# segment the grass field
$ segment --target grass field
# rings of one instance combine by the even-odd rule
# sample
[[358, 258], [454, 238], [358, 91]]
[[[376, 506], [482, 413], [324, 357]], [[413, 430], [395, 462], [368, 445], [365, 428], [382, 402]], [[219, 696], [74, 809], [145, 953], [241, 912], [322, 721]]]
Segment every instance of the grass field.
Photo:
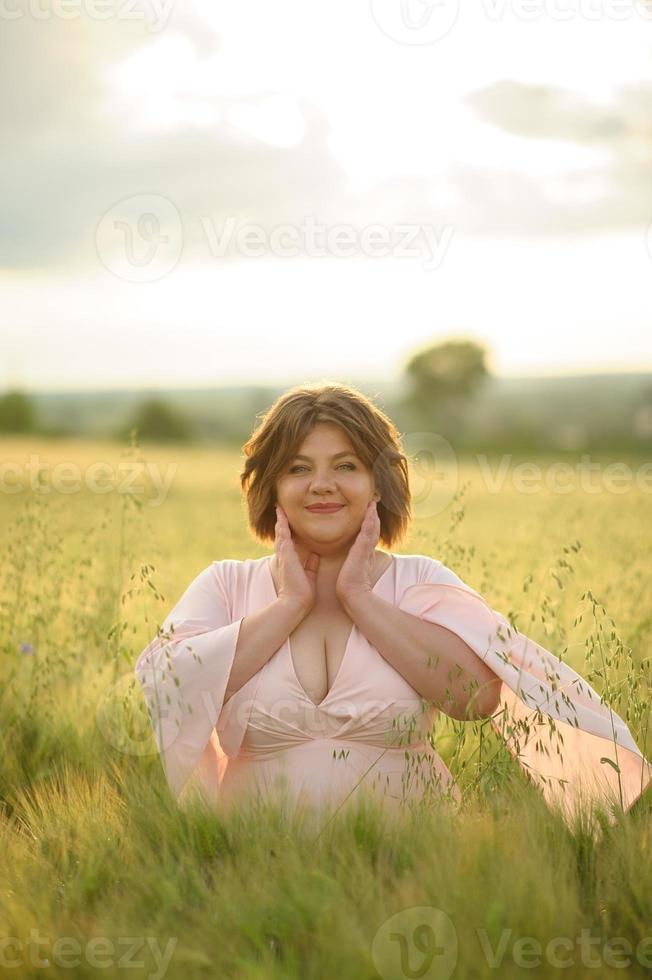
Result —
[[[230, 449], [147, 447], [3, 438], [0, 526], [3, 559], [0, 589], [2, 744], [0, 764], [0, 976], [101, 976], [293, 978], [517, 977], [526, 971], [533, 976], [643, 976], [652, 968], [652, 852], [650, 795], [597, 839], [583, 822], [569, 829], [514, 769], [492, 763], [490, 724], [463, 724], [440, 717], [435, 734], [439, 752], [461, 782], [465, 802], [457, 815], [444, 808], [410, 812], [395, 826], [373, 807], [353, 808], [315, 837], [297, 815], [275, 809], [219, 816], [198, 804], [181, 811], [170, 797], [153, 744], [138, 726], [138, 692], [131, 692], [134, 660], [193, 577], [214, 559], [257, 557], [270, 552], [250, 536], [239, 488], [240, 458]], [[592, 456], [592, 479], [575, 477], [570, 493], [553, 484], [553, 463], [576, 467], [579, 456], [534, 459], [542, 479], [512, 459], [502, 488], [492, 485], [483, 461], [469, 457], [440, 479], [415, 467], [412, 536], [396, 551], [438, 557], [528, 635], [571, 662], [627, 721], [640, 748], [651, 758], [650, 709], [652, 637], [652, 481], [646, 459], [623, 459], [630, 473], [605, 469], [615, 459]]]

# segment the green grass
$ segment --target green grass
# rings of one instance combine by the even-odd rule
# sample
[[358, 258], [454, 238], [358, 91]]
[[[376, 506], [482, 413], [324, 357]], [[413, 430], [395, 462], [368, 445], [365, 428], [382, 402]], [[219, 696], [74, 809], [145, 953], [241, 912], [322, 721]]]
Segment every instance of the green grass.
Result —
[[[1, 587], [0, 922], [0, 976], [127, 976], [284, 978], [475, 977], [557, 976], [570, 961], [566, 976], [624, 976], [644, 975], [652, 962], [652, 861], [649, 796], [597, 836], [587, 820], [569, 828], [505, 758], [487, 726], [439, 719], [433, 734], [438, 750], [458, 778], [465, 797], [459, 813], [433, 803], [393, 822], [367, 800], [345, 810], [319, 832], [306, 816], [275, 804], [217, 815], [197, 801], [180, 810], [168, 793], [132, 681], [134, 661], [190, 580], [213, 559], [257, 557], [269, 552], [249, 536], [238, 479], [241, 460], [231, 450], [156, 448], [122, 451], [113, 444], [3, 439], [1, 460], [15, 462], [19, 478], [32, 454], [49, 463], [39, 486], [51, 486], [51, 469], [57, 461], [72, 461], [84, 474], [92, 463], [177, 465], [170, 492], [156, 508], [151, 484], [144, 495], [21, 491], [0, 493]], [[426, 493], [427, 479], [415, 472], [415, 516], [410, 539], [398, 551], [439, 557], [529, 636], [566, 658], [625, 718], [649, 759], [650, 644], [652, 627], [650, 494], [633, 487], [625, 493], [521, 493], [508, 480], [500, 493], [490, 493], [475, 460], [462, 461], [449, 500]], [[503, 941], [503, 960], [492, 968], [489, 956]], [[43, 939], [30, 953], [29, 936]]]

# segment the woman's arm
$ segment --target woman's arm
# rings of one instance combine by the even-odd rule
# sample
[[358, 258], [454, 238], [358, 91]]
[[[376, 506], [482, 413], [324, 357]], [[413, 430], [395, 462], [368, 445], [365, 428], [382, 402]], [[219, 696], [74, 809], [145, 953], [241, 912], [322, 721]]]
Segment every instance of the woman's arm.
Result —
[[242, 620], [233, 663], [229, 676], [225, 696], [225, 701], [242, 687], [256, 672], [262, 668], [304, 618], [306, 610], [286, 599], [277, 598], [267, 606], [248, 615]]
[[135, 674], [142, 687], [166, 776], [175, 796], [179, 795], [212, 739], [227, 696], [244, 684], [271, 657], [304, 614], [287, 599], [277, 600], [253, 614], [233, 620], [230, 595], [237, 584], [230, 561], [215, 561], [197, 575], [167, 617], [155, 636], [140, 654], [135, 665]]
[[449, 716], [458, 720], [470, 720], [491, 716], [498, 708], [501, 681], [464, 641], [448, 629], [423, 620], [406, 612], [372, 592], [364, 592], [341, 600], [347, 613], [368, 640], [423, 698], [434, 703]]

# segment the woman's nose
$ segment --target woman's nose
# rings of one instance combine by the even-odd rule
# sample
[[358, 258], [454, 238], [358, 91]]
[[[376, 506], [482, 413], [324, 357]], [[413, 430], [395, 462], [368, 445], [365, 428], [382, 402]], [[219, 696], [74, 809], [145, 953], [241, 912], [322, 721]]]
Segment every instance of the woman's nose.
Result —
[[326, 473], [327, 474], [315, 474], [311, 483], [311, 488], [314, 490], [334, 489], [335, 482], [332, 476]]

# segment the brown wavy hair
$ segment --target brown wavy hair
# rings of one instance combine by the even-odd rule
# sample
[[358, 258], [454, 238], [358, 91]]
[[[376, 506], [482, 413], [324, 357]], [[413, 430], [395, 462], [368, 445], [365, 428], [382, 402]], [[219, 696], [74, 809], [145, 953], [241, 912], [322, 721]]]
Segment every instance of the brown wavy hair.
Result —
[[411, 518], [408, 461], [401, 448], [400, 435], [394, 423], [370, 400], [354, 387], [337, 383], [327, 383], [311, 386], [294, 386], [278, 398], [268, 410], [255, 416], [263, 419], [242, 448], [246, 460], [240, 478], [248, 510], [250, 528], [255, 537], [263, 543], [274, 542], [276, 517], [276, 481], [305, 438], [318, 422], [335, 423], [346, 433], [360, 458], [372, 472], [380, 499], [377, 504], [380, 527], [380, 540], [387, 548], [403, 541]]

